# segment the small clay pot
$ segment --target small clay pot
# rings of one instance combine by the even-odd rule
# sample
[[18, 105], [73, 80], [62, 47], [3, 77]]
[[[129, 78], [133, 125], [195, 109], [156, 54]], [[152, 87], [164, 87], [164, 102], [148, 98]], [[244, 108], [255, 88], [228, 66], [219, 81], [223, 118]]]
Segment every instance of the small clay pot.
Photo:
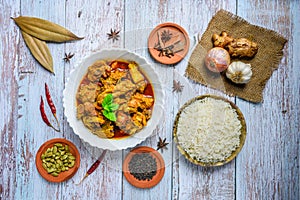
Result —
[[[165, 164], [163, 159], [160, 153], [154, 149], [149, 147], [143, 146], [141, 146], [136, 148], [129, 152], [125, 159], [123, 163], [123, 173], [128, 182], [132, 185], [138, 188], [149, 188], [153, 187], [159, 183], [163, 177], [164, 176], [165, 168]], [[136, 153], [149, 153], [152, 157], [156, 159], [157, 167], [157, 173], [153, 176], [151, 180], [139, 180], [132, 175], [129, 170], [129, 163], [132, 158]]]
[[[61, 138], [56, 138], [50, 140], [46, 142], [41, 146], [37, 152], [36, 157], [36, 166], [38, 171], [43, 178], [50, 182], [62, 182], [67, 180], [74, 176], [74, 175], [77, 171], [80, 165], [80, 155], [78, 150], [75, 145], [71, 142], [65, 139]], [[55, 143], [60, 143], [63, 145], [68, 145], [70, 150], [70, 152], [75, 158], [75, 165], [67, 171], [59, 173], [60, 174], [56, 177], [52, 175], [47, 173], [47, 171], [43, 168], [42, 163], [41, 155], [49, 148], [53, 147]]]

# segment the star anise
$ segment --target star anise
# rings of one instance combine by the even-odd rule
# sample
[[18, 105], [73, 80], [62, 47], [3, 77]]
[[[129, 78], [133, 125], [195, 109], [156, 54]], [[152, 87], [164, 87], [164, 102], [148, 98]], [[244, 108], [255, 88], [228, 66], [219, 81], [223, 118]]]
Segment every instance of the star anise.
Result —
[[171, 34], [169, 30], [166, 31], [165, 29], [161, 34], [161, 40], [164, 44], [169, 41], [172, 37], [172, 32]]
[[178, 81], [173, 80], [173, 92], [178, 92], [176, 93], [181, 92], [182, 92], [182, 91], [184, 87], [185, 86], [181, 85], [182, 84]]
[[70, 53], [70, 51], [67, 55], [67, 53], [65, 53], [65, 57], [62, 59], [67, 63], [69, 63], [71, 59], [71, 58], [75, 55]]
[[108, 40], [112, 39], [113, 41], [114, 43], [114, 41], [119, 39], [120, 35], [119, 36], [120, 31], [116, 31], [116, 29], [113, 30], [112, 28], [110, 31], [110, 33], [107, 33], [108, 39]]
[[166, 138], [162, 140], [160, 136], [159, 139], [159, 140], [157, 144], [157, 150], [161, 149], [163, 153], [163, 149], [165, 148], [166, 149], [168, 148], [166, 147], [169, 143], [166, 142]]

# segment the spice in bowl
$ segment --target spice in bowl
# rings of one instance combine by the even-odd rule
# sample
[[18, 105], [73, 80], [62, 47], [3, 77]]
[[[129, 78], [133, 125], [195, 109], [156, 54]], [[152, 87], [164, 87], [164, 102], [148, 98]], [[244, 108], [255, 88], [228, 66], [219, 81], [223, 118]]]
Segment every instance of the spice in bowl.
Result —
[[125, 159], [123, 163], [123, 173], [127, 181], [132, 185], [139, 188], [150, 188], [156, 186], [160, 182], [164, 175], [165, 168], [165, 164], [163, 158], [159, 152], [152, 148], [144, 146], [142, 146], [135, 148], [129, 152]]
[[181, 61], [185, 57], [188, 52], [189, 48], [189, 38], [187, 32], [180, 26], [176, 24], [172, 23], [163, 23], [154, 28], [150, 34], [148, 40], [148, 48], [151, 55], [154, 59], [161, 63], [166, 64], [175, 64]]
[[71, 142], [63, 138], [56, 138], [47, 141], [42, 145], [37, 152], [36, 157], [36, 166], [38, 171], [40, 175], [48, 181], [53, 182], [62, 182], [67, 180], [71, 178], [77, 171], [80, 165], [80, 155], [78, 150], [75, 145]]
[[133, 155], [129, 163], [129, 168], [130, 174], [132, 174], [136, 179], [141, 180], [146, 180], [150, 181], [157, 172], [157, 166], [156, 159], [152, 157], [149, 153], [136, 153], [138, 154]]
[[41, 156], [42, 164], [43, 168], [47, 171], [47, 173], [52, 175], [52, 176], [56, 177], [62, 172], [67, 171], [71, 168], [74, 167], [76, 158], [71, 153], [68, 145], [64, 145], [60, 143], [55, 143], [53, 147], [49, 147]]

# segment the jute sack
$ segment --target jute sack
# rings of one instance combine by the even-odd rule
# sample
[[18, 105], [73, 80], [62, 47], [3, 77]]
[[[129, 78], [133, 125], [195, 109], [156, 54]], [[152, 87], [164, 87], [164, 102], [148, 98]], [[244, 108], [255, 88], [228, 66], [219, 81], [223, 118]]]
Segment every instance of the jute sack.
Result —
[[[185, 74], [187, 77], [197, 82], [209, 87], [220, 90], [231, 96], [236, 96], [249, 101], [257, 103], [262, 102], [263, 98], [263, 92], [266, 83], [271, 76], [274, 70], [276, 70], [283, 55], [283, 50], [284, 46], [287, 41], [286, 39], [274, 31], [254, 25], [252, 25], [240, 17], [224, 10], [220, 10], [215, 15], [210, 22], [207, 29], [202, 36], [200, 41], [195, 48], [191, 55]], [[226, 78], [225, 72], [219, 73], [212, 73], [204, 66], [204, 59], [208, 50], [213, 48], [212, 35], [215, 33], [219, 34], [223, 31], [225, 31], [235, 38], [247, 38], [257, 43], [258, 45], [258, 51], [254, 58], [250, 59], [232, 59], [231, 61], [239, 60], [243, 62], [251, 64], [253, 73], [252, 77], [248, 83], [240, 85], [239, 84], [235, 84]]]

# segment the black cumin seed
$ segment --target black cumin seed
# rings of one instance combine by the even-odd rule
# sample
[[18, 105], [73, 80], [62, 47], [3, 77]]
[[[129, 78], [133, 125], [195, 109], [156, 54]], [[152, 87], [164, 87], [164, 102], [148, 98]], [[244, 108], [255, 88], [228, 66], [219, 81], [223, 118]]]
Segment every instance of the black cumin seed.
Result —
[[148, 153], [137, 153], [133, 155], [129, 163], [129, 168], [130, 174], [132, 174], [136, 179], [141, 180], [145, 180], [149, 181], [156, 175], [157, 171], [157, 166], [156, 159], [153, 157]]

